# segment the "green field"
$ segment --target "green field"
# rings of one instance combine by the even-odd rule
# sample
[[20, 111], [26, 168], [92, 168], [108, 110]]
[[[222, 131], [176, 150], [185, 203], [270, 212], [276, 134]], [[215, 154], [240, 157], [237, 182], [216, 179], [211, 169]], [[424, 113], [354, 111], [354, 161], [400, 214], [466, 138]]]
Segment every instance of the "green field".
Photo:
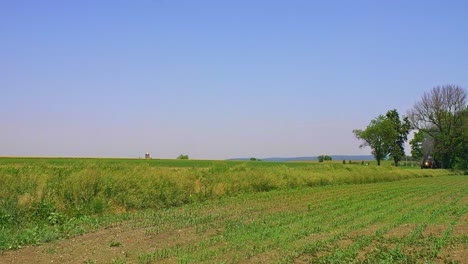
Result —
[[86, 255], [86, 263], [188, 263], [192, 262], [221, 263], [255, 262], [272, 263], [328, 263], [361, 262], [373, 263], [462, 262], [468, 251], [468, 178], [446, 170], [422, 170], [416, 167], [396, 168], [387, 164], [383, 166], [333, 163], [276, 163], [272, 162], [104, 159], [50, 159], [0, 158], [0, 251], [0, 262], [25, 245], [44, 244], [41, 256], [31, 255], [36, 259], [53, 260], [57, 255], [69, 257], [69, 262], [74, 262], [73, 253], [62, 252], [57, 240], [88, 233], [101, 234], [98, 249], [76, 247], [80, 256], [89, 251], [96, 254]]

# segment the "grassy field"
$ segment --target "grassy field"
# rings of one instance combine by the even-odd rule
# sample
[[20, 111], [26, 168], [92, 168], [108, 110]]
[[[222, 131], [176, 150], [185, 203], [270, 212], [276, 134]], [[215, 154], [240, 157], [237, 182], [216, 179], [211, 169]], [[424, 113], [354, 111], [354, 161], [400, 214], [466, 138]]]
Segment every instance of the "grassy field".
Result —
[[[467, 253], [468, 178], [443, 170], [421, 170], [415, 167], [399, 168], [372, 165], [329, 163], [282, 163], [260, 162], [99, 159], [25, 159], [1, 158], [0, 163], [0, 250], [17, 249], [25, 245], [44, 243], [91, 232], [91, 235], [82, 235], [83, 243], [70, 245], [66, 253], [60, 243], [31, 248], [21, 252], [21, 256], [49, 262], [59, 256], [68, 256], [68, 262], [107, 263], [185, 263], [196, 262], [219, 263], [256, 262], [304, 263], [311, 262], [332, 263], [355, 262], [382, 263], [447, 262], [461, 260]], [[0, 262], [10, 260], [16, 251], [3, 251]], [[92, 251], [82, 245], [95, 245]], [[100, 234], [93, 241], [93, 234]]]

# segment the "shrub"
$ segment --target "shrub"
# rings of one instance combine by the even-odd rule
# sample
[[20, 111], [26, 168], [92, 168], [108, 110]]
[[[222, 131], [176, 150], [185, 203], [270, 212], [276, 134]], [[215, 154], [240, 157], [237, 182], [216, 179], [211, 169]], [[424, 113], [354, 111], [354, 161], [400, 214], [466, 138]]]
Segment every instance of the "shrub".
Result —
[[189, 156], [187, 155], [182, 154], [178, 156], [177, 159], [182, 160], [188, 160], [189, 158]]
[[319, 156], [318, 157], [318, 161], [320, 162], [327, 161], [331, 161], [332, 159], [332, 157], [327, 155], [321, 155]]

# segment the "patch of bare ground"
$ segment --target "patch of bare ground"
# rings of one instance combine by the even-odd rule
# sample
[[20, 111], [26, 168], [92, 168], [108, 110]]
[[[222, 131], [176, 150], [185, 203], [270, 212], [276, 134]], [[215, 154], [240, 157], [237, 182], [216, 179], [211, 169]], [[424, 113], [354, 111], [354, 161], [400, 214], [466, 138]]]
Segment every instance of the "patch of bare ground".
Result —
[[[319, 204], [325, 200], [332, 195], [327, 194], [322, 197], [318, 200], [311, 201], [311, 197], [308, 195], [303, 195], [299, 197], [287, 197], [279, 202], [275, 200], [275, 204], [265, 200], [261, 207], [251, 213], [251, 216], [255, 216], [258, 217], [265, 214], [283, 213], [294, 212], [304, 212], [308, 210], [308, 206], [312, 204], [314, 205]], [[315, 207], [313, 210], [317, 210]]]
[[458, 203], [463, 204], [467, 204], [468, 202], [468, 197], [464, 197], [461, 199], [460, 200]]
[[448, 225], [440, 225], [442, 224], [437, 225], [433, 224], [428, 224], [423, 232], [423, 236], [426, 237], [432, 236], [436, 237], [440, 237], [443, 235], [445, 231], [448, 227]]
[[353, 244], [355, 242], [351, 239], [347, 238], [346, 239], [342, 239], [336, 242], [336, 246], [339, 248], [344, 248], [349, 246]]
[[162, 248], [169, 248], [178, 245], [182, 246], [196, 240], [209, 236], [211, 232], [197, 234], [194, 227], [163, 232], [156, 235], [149, 234], [143, 229], [131, 229], [123, 227], [112, 228], [99, 230], [95, 232], [82, 235], [73, 238], [52, 243], [35, 246], [30, 246], [14, 251], [7, 251], [0, 255], [0, 263], [82, 263], [86, 262], [103, 263], [108, 263], [114, 259], [124, 260], [130, 263], [137, 262], [139, 253], [151, 251]]
[[447, 200], [451, 200], [451, 196], [447, 196], [448, 191], [444, 191], [439, 193], [433, 194], [427, 197], [414, 205], [413, 207], [416, 207], [424, 205], [429, 204], [436, 202], [440, 202], [444, 201], [443, 199]]
[[[361, 229], [354, 230], [346, 234], [346, 238], [340, 240], [336, 242], [336, 246], [339, 248], [343, 247], [347, 247], [353, 244], [356, 238], [363, 236], [369, 236], [374, 234], [385, 226], [384, 224], [374, 224], [376, 225], [371, 225]], [[315, 258], [329, 253], [328, 251], [324, 251], [313, 256], [309, 255], [302, 255], [295, 259], [293, 263], [309, 263]], [[331, 237], [337, 233], [337, 231], [329, 233], [312, 234], [305, 238], [306, 241], [323, 240]], [[360, 251], [359, 253], [361, 258], [359, 259], [364, 260], [366, 253], [371, 252], [376, 246], [372, 244]]]
[[453, 236], [457, 236], [468, 235], [468, 213], [465, 213], [459, 220], [457, 224], [454, 227], [452, 233]]
[[457, 224], [454, 227], [452, 233], [453, 242], [448, 243], [448, 245], [441, 249], [436, 259], [436, 263], [468, 263], [468, 245], [463, 239], [459, 240], [456, 238], [461, 238], [468, 235], [468, 215], [466, 212], [459, 220]]
[[358, 252], [358, 256], [357, 257], [358, 262], [361, 262], [365, 260], [367, 255], [371, 253], [376, 247], [376, 246], [375, 242], [373, 242], [366, 247], [362, 249]]
[[362, 236], [369, 236], [374, 234], [379, 230], [385, 227], [385, 225], [381, 224], [373, 224], [375, 225], [370, 225], [363, 228], [354, 230], [348, 233], [347, 236], [354, 239], [355, 238]]
[[444, 247], [439, 253], [436, 259], [435, 258], [435, 263], [468, 263], [468, 244], [464, 243], [466, 244], [460, 244]]
[[310, 234], [299, 240], [293, 242], [296, 248], [310, 243], [313, 241], [315, 241], [326, 240], [330, 238], [334, 235], [338, 233], [337, 231], [331, 231], [333, 232], [325, 233], [316, 233]]
[[383, 248], [392, 249], [396, 247], [397, 245], [393, 243], [389, 243], [383, 244], [376, 241], [373, 241], [372, 243], [365, 247], [360, 250], [357, 255], [356, 260], [357, 263], [361, 263], [363, 262], [370, 257], [371, 259], [375, 251], [381, 250]]
[[[168, 225], [161, 226], [161, 231], [154, 232], [155, 227], [151, 225], [132, 222], [128, 224], [123, 224], [119, 226], [100, 230], [71, 238], [41, 245], [24, 247], [19, 250], [0, 252], [0, 263], [82, 263], [86, 262], [103, 263], [108, 263], [116, 259], [122, 260], [131, 263], [137, 262], [139, 255], [144, 252], [153, 252], [159, 249], [186, 245], [204, 238], [219, 234], [220, 227], [211, 226], [202, 232], [197, 231], [194, 226], [174, 230]], [[255, 219], [264, 214], [307, 210], [307, 202], [311, 199], [306, 196], [299, 199], [300, 203], [296, 202], [281, 203], [272, 205], [270, 201], [264, 201], [258, 209], [254, 207], [248, 219]], [[245, 215], [245, 205], [228, 205], [218, 209], [217, 213], [225, 216], [221, 219], [232, 219]], [[258, 261], [267, 260], [274, 255], [263, 254], [265, 255], [258, 257]], [[200, 212], [199, 217], [214, 213], [211, 209]], [[162, 261], [171, 263], [175, 259], [166, 259]], [[184, 213], [182, 209], [174, 214]], [[311, 239], [321, 239], [320, 235]]]
[[424, 259], [421, 259], [421, 256], [427, 256], [431, 255], [430, 249], [421, 245], [414, 244], [410, 245], [403, 245], [401, 251], [408, 256], [410, 256], [417, 260], [419, 262], [424, 262]]
[[[311, 234], [299, 240], [293, 242], [292, 247], [297, 248], [307, 247], [307, 245], [314, 241], [324, 241], [331, 238], [331, 237], [337, 233], [337, 231], [332, 231], [334, 232], [326, 233], [319, 233]], [[305, 253], [299, 256], [294, 259], [294, 263], [309, 263], [314, 259], [329, 253], [330, 249], [329, 246], [326, 246], [327, 249], [322, 251], [311, 254], [312, 253]]]
[[398, 238], [402, 238], [412, 233], [417, 226], [417, 224], [403, 224], [401, 225], [396, 227], [392, 229], [387, 231], [383, 236], [385, 239]]
[[303, 255], [295, 259], [294, 260], [293, 264], [299, 264], [314, 263], [318, 261], [313, 261], [320, 257], [325, 255], [330, 252], [321, 252], [315, 256], [307, 255]]
[[[396, 245], [393, 243], [383, 243], [376, 240], [373, 240], [370, 244], [360, 249], [356, 258], [357, 262], [362, 262], [379, 247], [383, 245], [393, 248]], [[369, 236], [374, 234], [378, 231], [386, 227], [386, 225], [382, 224], [376, 224], [367, 227], [363, 229], [353, 231], [348, 234], [348, 236], [357, 238], [361, 236]], [[413, 228], [410, 229], [405, 226], [403, 227], [398, 227], [398, 230], [392, 229], [385, 232], [382, 236], [385, 238], [393, 237], [395, 235], [400, 236], [407, 233], [405, 229], [412, 230], [408, 232], [411, 233]], [[396, 232], [395, 234], [391, 232]], [[414, 229], [414, 224], [413, 227]]]
[[239, 262], [240, 263], [274, 263], [278, 258], [279, 257], [278, 252], [274, 251], [268, 251], [254, 256], [243, 261]]
[[300, 256], [295, 259], [293, 263], [298, 264], [303, 264], [310, 263], [312, 258], [309, 256], [308, 256], [302, 255], [304, 256]]

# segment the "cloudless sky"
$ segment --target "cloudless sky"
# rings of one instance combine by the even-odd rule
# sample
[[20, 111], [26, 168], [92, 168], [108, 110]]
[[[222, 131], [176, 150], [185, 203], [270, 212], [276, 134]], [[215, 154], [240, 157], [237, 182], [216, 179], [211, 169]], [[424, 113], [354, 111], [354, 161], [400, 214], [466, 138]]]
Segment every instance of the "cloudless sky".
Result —
[[0, 0], [0, 156], [75, 156], [98, 157], [138, 157], [149, 151], [154, 158], [174, 158], [183, 153], [195, 159], [222, 159], [238, 157], [289, 157], [328, 154], [355, 155], [370, 154], [370, 149], [359, 149], [359, 141], [354, 138], [352, 129], [364, 129], [371, 119], [394, 108], [404, 115], [423, 94], [436, 85], [453, 84], [468, 88], [468, 1], [320, 1], [238, 0], [234, 1], [176, 0], [42, 1]]

